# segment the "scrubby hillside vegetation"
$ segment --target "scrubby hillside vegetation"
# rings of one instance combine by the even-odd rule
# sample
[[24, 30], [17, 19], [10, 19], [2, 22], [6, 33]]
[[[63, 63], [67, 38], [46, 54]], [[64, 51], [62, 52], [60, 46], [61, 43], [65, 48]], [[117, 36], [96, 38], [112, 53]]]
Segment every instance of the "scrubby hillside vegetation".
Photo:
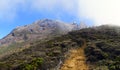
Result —
[[[120, 28], [118, 27], [104, 26], [99, 27], [94, 29], [88, 29], [91, 31], [87, 32], [89, 31], [85, 31], [88, 34], [82, 35], [85, 36], [85, 35], [87, 36], [83, 38], [86, 39], [88, 43], [88, 45], [85, 50], [85, 53], [87, 57], [87, 62], [91, 62], [89, 63], [92, 64], [96, 66], [96, 67], [93, 66], [94, 69], [110, 70], [120, 70]], [[84, 29], [83, 31], [84, 33]], [[92, 66], [91, 67], [92, 69]]]
[[68, 50], [73, 48], [77, 48], [81, 46], [83, 44], [83, 40], [81, 39], [78, 40], [79, 42], [74, 41], [72, 38], [72, 36], [68, 35], [64, 35], [60, 37], [56, 37], [53, 39], [48, 41], [44, 41], [44, 42], [39, 41], [32, 43], [31, 42], [31, 47], [22, 51], [18, 53], [15, 53], [9, 56], [7, 56], [1, 59], [0, 62], [0, 68], [4, 69], [5, 70], [9, 69], [14, 70], [35, 70], [39, 69], [43, 70], [52, 69], [50, 70], [56, 69], [61, 66], [60, 62], [64, 61], [64, 60], [67, 56]]
[[28, 43], [33, 42], [39, 40], [43, 40], [43, 41], [47, 39], [47, 40], [53, 38], [53, 37], [58, 35], [59, 36], [65, 34], [66, 34], [70, 31], [79, 29], [80, 28], [76, 25], [78, 24], [70, 24], [63, 22], [55, 20], [47, 19], [42, 19], [37, 21], [36, 21], [31, 24], [23, 26], [21, 26], [17, 27], [11, 31], [8, 35], [1, 39], [0, 40], [0, 57], [1, 57], [12, 54], [13, 53], [18, 52], [29, 47], [30, 44]]
[[54, 39], [42, 41], [41, 40], [34, 42], [32, 42], [30, 48], [25, 49], [20, 52], [12, 54], [13, 55], [6, 56], [0, 59], [0, 69], [3, 70], [45, 70], [49, 69], [52, 70], [56, 69], [55, 70], [60, 68], [64, 62], [66, 58], [69, 58], [68, 53], [69, 55], [69, 50], [74, 49], [78, 49], [85, 44], [87, 45], [84, 48], [85, 55], [87, 60], [86, 61], [87, 65], [88, 64], [90, 70], [94, 70], [92, 69], [99, 70], [120, 70], [120, 27], [112, 26], [101, 26], [97, 27], [87, 28], [75, 31], [69, 32], [68, 34], [57, 37], [52, 38]]
[[73, 36], [74, 34], [75, 38], [75, 39], [80, 37], [86, 40], [87, 44], [87, 47], [85, 48], [85, 52], [87, 59], [87, 64], [88, 62], [90, 66], [89, 68], [91, 69], [102, 70], [100, 69], [105, 70], [119, 70], [120, 68], [120, 28], [115, 26], [101, 26], [99, 27], [90, 28], [79, 30], [81, 31], [77, 31], [71, 32]]

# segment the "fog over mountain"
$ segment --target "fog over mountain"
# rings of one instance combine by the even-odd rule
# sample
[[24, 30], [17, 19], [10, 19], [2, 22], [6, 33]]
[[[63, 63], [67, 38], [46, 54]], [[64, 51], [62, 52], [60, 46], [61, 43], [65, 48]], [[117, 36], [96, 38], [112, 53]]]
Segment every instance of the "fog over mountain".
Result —
[[96, 26], [101, 25], [105, 25], [106, 24], [111, 25], [115, 25], [120, 26], [120, 12], [119, 14], [120, 10], [120, 3], [119, 5], [120, 1], [120, 0], [78, 0], [79, 2], [78, 1], [79, 5], [79, 16], [82, 18], [88, 19], [93, 21], [94, 25], [98, 25]]

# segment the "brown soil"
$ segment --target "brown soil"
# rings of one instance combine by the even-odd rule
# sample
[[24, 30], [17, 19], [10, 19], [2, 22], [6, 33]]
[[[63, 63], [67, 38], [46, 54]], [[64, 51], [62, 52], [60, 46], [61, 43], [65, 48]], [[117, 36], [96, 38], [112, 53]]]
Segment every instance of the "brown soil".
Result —
[[88, 65], [86, 63], [86, 58], [84, 53], [84, 49], [85, 45], [84, 46], [78, 49], [74, 49], [70, 51], [70, 55], [69, 55], [68, 59], [66, 59], [62, 66], [60, 70], [88, 70]]

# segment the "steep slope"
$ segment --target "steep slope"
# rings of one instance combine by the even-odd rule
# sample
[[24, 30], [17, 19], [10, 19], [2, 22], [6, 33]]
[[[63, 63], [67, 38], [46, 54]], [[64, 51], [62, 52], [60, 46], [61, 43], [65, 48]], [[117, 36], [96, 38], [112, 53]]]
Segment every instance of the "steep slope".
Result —
[[44, 39], [49, 37], [50, 36], [58, 35], [63, 34], [65, 34], [70, 31], [77, 29], [76, 27], [75, 29], [76, 25], [68, 24], [63, 22], [51, 20], [49, 19], [42, 19], [44, 20], [39, 20], [35, 22], [32, 24], [19, 27], [15, 28], [12, 32], [2, 39], [0, 41], [0, 45], [7, 45], [17, 42], [21, 43], [22, 42], [29, 41], [37, 39]]
[[119, 47], [120, 43], [120, 27], [112, 26], [102, 25], [104, 26], [95, 27], [91, 28], [83, 29], [79, 31], [75, 31], [72, 33], [70, 33], [76, 37], [74, 38], [78, 38], [81, 37], [85, 39], [87, 44], [87, 47], [85, 49], [85, 54], [87, 58], [87, 63], [88, 63], [90, 67], [89, 66], [90, 70], [96, 69], [94, 70], [120, 70], [120, 45]]
[[82, 39], [76, 40], [80, 42], [79, 43], [73, 40], [73, 37], [75, 36], [63, 35], [59, 37], [55, 37], [54, 39], [47, 41], [43, 42], [39, 41], [35, 42], [32, 43], [30, 48], [22, 50], [21, 52], [12, 54], [12, 55], [7, 56], [3, 57], [0, 61], [0, 68], [5, 70], [9, 69], [14, 70], [38, 70], [36, 69], [44, 70], [51, 69], [49, 70], [59, 69], [61, 66], [61, 62], [62, 62], [67, 58], [67, 54], [69, 54], [69, 50], [72, 49], [78, 48], [82, 46], [84, 42], [83, 41]]
[[49, 70], [57, 69], [59, 69], [57, 68], [61, 66], [61, 61], [63, 61], [67, 56], [67, 52], [68, 54], [69, 49], [76, 48], [80, 47], [83, 43], [83, 42], [80, 38], [79, 41], [80, 42], [82, 43], [80, 44], [81, 43], [77, 44], [75, 40], [74, 42], [70, 37], [71, 36], [64, 35], [63, 36], [54, 38], [53, 40], [48, 41], [44, 42], [44, 43], [40, 41], [36, 42], [34, 42], [32, 46], [30, 48], [20, 51], [22, 52], [12, 54], [12, 55], [4, 57], [0, 60], [0, 68], [4, 69], [4, 70], [8, 69], [23, 70], [21, 69], [30, 70], [36, 70], [36, 68], [42, 70], [51, 69]]
[[2, 39], [0, 41], [0, 57], [2, 57], [6, 55], [8, 55], [12, 53], [20, 51], [29, 47], [30, 43], [38, 40], [45, 41], [43, 40], [48, 40], [54, 37], [54, 36], [58, 36], [61, 35], [66, 34], [70, 31], [78, 29], [76, 24], [70, 24], [55, 20], [47, 19], [42, 19], [44, 20], [39, 20], [33, 23], [28, 25], [22, 26], [15, 28], [12, 32]]
[[[31, 47], [28, 48], [23, 50], [20, 52], [12, 54], [1, 59], [0, 60], [0, 69], [3, 70], [10, 70], [8, 69], [15, 70], [56, 70], [60, 68], [60, 67], [64, 69], [64, 67], [73, 67], [71, 68], [69, 68], [69, 70], [73, 68], [75, 69], [76, 67], [76, 70], [84, 69], [89, 70], [89, 69], [92, 70], [120, 70], [120, 46], [119, 48], [120, 42], [120, 30], [119, 32], [120, 27], [106, 26], [98, 26], [100, 27], [87, 28], [75, 31], [69, 32], [68, 34], [57, 37], [48, 41], [41, 42], [41, 40], [36, 42], [31, 43]], [[75, 60], [80, 58], [80, 62]], [[74, 50], [70, 52], [70, 50]], [[68, 66], [66, 65], [64, 64], [68, 64]], [[82, 65], [84, 66], [79, 66]], [[73, 56], [73, 60], [72, 58]], [[62, 67], [60, 66], [64, 66]], [[79, 64], [76, 64], [77, 63]], [[79, 68], [80, 67], [82, 68]]]

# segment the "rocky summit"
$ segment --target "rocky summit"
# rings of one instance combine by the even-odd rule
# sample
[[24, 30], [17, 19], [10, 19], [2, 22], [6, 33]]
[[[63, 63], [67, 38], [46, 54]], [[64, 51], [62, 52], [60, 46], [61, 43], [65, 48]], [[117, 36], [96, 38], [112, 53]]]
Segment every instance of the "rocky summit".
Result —
[[54, 36], [68, 33], [70, 31], [79, 29], [78, 25], [76, 24], [70, 24], [55, 20], [47, 19], [42, 19], [44, 20], [39, 20], [34, 22], [31, 24], [23, 26], [20, 26], [16, 28], [7, 35], [7, 36], [0, 40], [0, 44], [1, 46], [4, 45], [9, 45], [13, 43], [17, 43], [15, 42], [19, 43], [27, 41], [32, 41], [37, 39], [38, 40], [43, 39]]

